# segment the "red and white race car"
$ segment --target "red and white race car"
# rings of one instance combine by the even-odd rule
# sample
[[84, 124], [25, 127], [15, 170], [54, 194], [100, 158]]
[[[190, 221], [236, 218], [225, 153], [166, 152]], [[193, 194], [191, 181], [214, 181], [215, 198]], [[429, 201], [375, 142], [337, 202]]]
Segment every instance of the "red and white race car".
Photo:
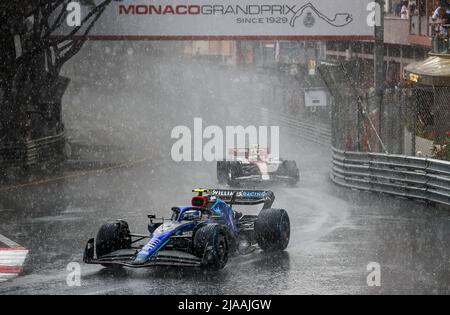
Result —
[[299, 170], [295, 161], [291, 161], [271, 158], [268, 149], [264, 148], [251, 148], [237, 149], [230, 149], [230, 155], [234, 158], [230, 161], [217, 161], [217, 176], [219, 183], [231, 186], [238, 186], [245, 183], [278, 182], [284, 182], [294, 187], [299, 181], [300, 177]]

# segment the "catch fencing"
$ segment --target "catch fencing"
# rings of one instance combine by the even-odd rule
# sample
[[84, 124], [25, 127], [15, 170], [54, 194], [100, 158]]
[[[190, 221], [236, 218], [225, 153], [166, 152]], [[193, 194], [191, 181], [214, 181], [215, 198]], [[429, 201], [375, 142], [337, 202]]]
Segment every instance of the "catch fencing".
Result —
[[331, 174], [331, 178], [336, 184], [349, 188], [389, 194], [397, 196], [422, 200], [441, 204], [450, 205], [450, 162], [431, 159], [397, 155], [390, 155], [374, 153], [348, 152], [333, 148], [333, 164]]
[[[337, 185], [348, 188], [381, 193], [439, 204], [450, 205], [450, 162], [435, 159], [391, 154], [347, 151], [332, 147], [332, 167], [330, 175], [331, 180]], [[296, 118], [284, 113], [276, 112], [263, 108], [258, 111], [262, 123], [277, 124], [288, 129], [291, 134], [325, 146], [330, 146], [333, 137], [331, 127], [324, 124], [313, 123]]]
[[330, 126], [319, 122], [313, 123], [309, 121], [296, 118], [264, 108], [260, 108], [259, 111], [260, 119], [261, 123], [268, 125], [276, 125], [286, 127], [288, 132], [293, 135], [322, 145], [329, 146], [331, 145], [331, 130]]

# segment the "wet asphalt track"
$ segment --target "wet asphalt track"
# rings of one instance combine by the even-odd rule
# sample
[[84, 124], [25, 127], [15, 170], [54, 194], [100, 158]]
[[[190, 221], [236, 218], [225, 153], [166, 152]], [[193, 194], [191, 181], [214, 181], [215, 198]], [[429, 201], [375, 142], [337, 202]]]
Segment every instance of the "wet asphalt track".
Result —
[[[167, 217], [171, 206], [189, 203], [192, 187], [217, 187], [214, 164], [203, 162], [174, 163], [170, 158], [170, 129], [180, 121], [193, 119], [186, 113], [184, 118], [161, 112], [151, 114], [155, 120], [155, 135], [149, 142], [155, 141], [154, 149], [146, 152], [151, 158], [145, 163], [134, 168], [113, 170], [41, 185], [0, 192], [0, 232], [30, 250], [23, 275], [15, 280], [0, 284], [0, 294], [334, 294], [407, 293], [450, 294], [450, 212], [405, 200], [384, 196], [339, 189], [329, 181], [330, 153], [328, 148], [289, 136], [285, 129], [281, 128], [281, 152], [284, 157], [296, 160], [301, 170], [301, 183], [295, 188], [273, 187], [276, 197], [275, 206], [289, 210], [292, 230], [291, 243], [285, 252], [270, 255], [259, 251], [231, 259], [225, 269], [215, 274], [191, 269], [158, 268], [143, 270], [108, 270], [82, 264], [82, 253], [87, 239], [94, 236], [99, 226], [108, 219], [125, 218], [135, 232], [146, 232], [146, 214], [153, 213]], [[66, 282], [67, 266], [71, 262], [81, 263], [81, 287], [69, 287]], [[366, 266], [370, 261], [381, 264], [381, 287], [368, 287], [366, 281], [368, 273]], [[195, 101], [206, 102], [209, 96], [202, 93]], [[91, 92], [82, 91], [79, 97], [83, 102]], [[252, 119], [241, 115], [235, 123]], [[156, 124], [164, 118], [165, 129]], [[103, 103], [103, 99], [99, 97], [92, 102]]]

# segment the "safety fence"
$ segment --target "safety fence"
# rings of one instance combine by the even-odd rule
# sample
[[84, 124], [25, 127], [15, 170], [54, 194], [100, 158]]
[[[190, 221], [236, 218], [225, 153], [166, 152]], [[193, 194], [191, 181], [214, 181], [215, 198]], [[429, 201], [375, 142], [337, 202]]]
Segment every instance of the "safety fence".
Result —
[[264, 108], [259, 108], [260, 121], [263, 123], [268, 125], [271, 124], [279, 125], [287, 128], [288, 132], [293, 135], [322, 145], [331, 146], [331, 127], [325, 124], [318, 122], [313, 122], [304, 120], [283, 114]]
[[319, 71], [335, 101], [331, 110], [332, 129], [333, 133], [332, 143], [335, 148], [348, 151], [369, 152], [379, 152], [412, 156], [418, 156], [450, 161], [450, 87], [417, 85], [413, 86], [402, 84], [395, 86], [390, 85], [384, 91], [382, 96], [377, 95], [372, 86], [373, 71], [371, 63], [361, 60], [330, 62], [319, 66]]
[[30, 166], [38, 164], [62, 159], [65, 145], [64, 133], [61, 134], [28, 141], [21, 143], [17, 143], [13, 145], [0, 147], [0, 169], [5, 169], [12, 166]]
[[[402, 155], [346, 151], [332, 148], [332, 167], [330, 178], [337, 185], [353, 189], [382, 193], [429, 202], [450, 205], [450, 162], [435, 159], [414, 157]], [[326, 145], [331, 145], [331, 128], [327, 126], [300, 120], [293, 118], [286, 114], [278, 113], [264, 109], [260, 109], [260, 115], [263, 123], [276, 123], [289, 129], [290, 133], [319, 144]]]
[[341, 186], [356, 189], [390, 194], [403, 197], [416, 199], [448, 205], [450, 205], [450, 162], [425, 158], [421, 158], [397, 155], [391, 155], [372, 153], [349, 152], [333, 149], [333, 164], [331, 174], [332, 181]]

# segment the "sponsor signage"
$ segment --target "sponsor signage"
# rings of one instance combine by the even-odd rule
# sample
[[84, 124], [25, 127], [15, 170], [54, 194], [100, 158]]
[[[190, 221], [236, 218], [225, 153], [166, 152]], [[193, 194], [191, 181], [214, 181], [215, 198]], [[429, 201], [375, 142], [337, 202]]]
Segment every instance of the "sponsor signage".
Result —
[[[374, 35], [374, 29], [370, 22], [370, 18], [373, 13], [370, 9], [371, 0], [213, 0], [115, 0], [106, 9], [89, 34], [90, 39], [228, 39], [316, 39], [349, 38], [372, 39]], [[89, 7], [83, 7], [81, 14], [86, 15]], [[70, 27], [66, 26], [64, 33], [70, 32]], [[96, 0], [96, 4], [102, 0]]]
[[211, 191], [210, 189], [210, 194], [220, 197], [224, 198], [227, 197], [232, 197], [235, 192], [237, 198], [260, 199], [265, 198], [267, 194], [265, 191], [248, 191], [242, 190], [244, 191], [222, 190], [218, 190], [212, 189]]
[[327, 93], [325, 90], [321, 90], [317, 89], [318, 90], [306, 90], [305, 93], [305, 106], [308, 107], [324, 107], [328, 105], [327, 99]]

